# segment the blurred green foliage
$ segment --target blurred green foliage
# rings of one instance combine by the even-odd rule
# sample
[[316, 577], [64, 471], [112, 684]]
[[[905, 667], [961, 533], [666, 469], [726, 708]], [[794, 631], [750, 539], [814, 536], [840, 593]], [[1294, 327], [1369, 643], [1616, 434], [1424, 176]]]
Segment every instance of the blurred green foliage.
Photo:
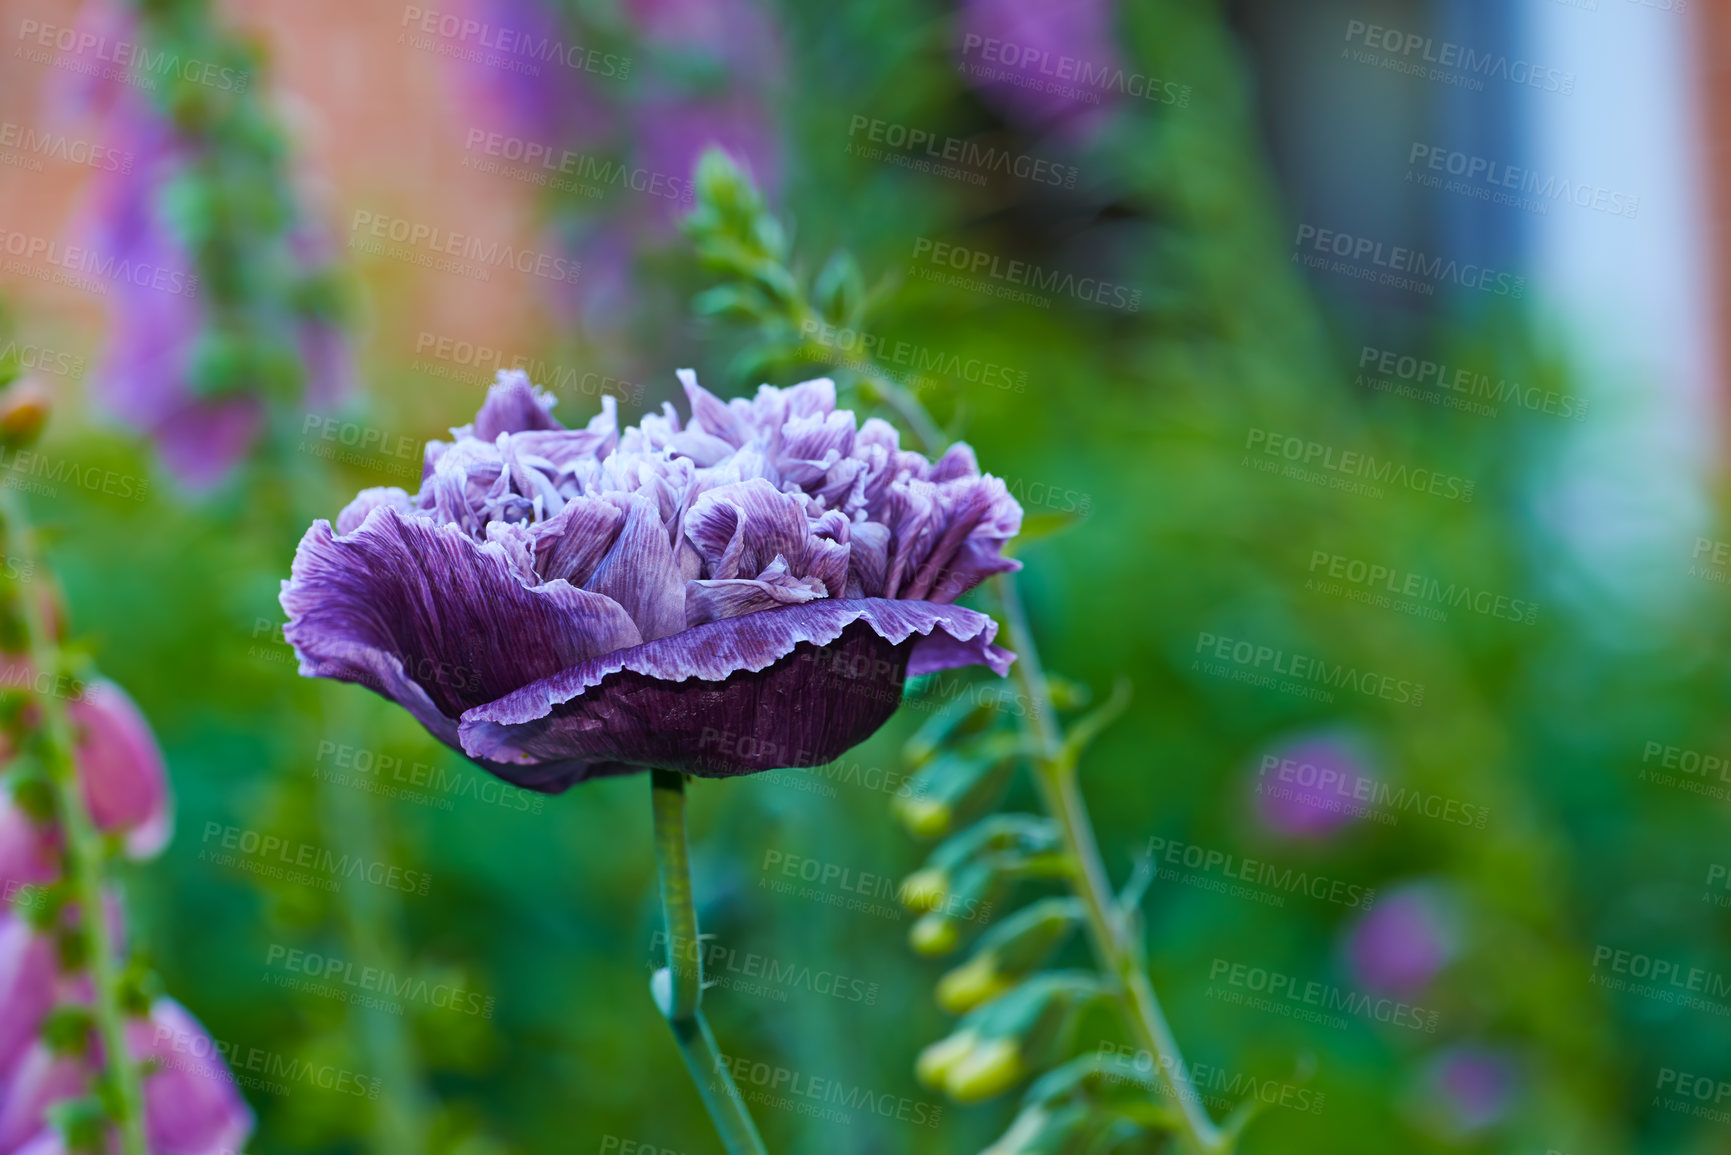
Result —
[[[1234, 1076], [1304, 1085], [1321, 1110], [1269, 1109], [1245, 1136], [1249, 1155], [1385, 1151], [1600, 1155], [1723, 1150], [1720, 1126], [1665, 1108], [1653, 1092], [1659, 1069], [1731, 1074], [1731, 1040], [1708, 1013], [1593, 986], [1595, 948], [1609, 945], [1716, 971], [1731, 954], [1725, 919], [1701, 883], [1722, 844], [1723, 802], [1640, 778], [1646, 743], [1722, 750], [1724, 591], [1680, 574], [1666, 605], [1630, 604], [1578, 567], [1532, 498], [1559, 470], [1564, 424], [1511, 406], [1484, 420], [1354, 388], [1348, 319], [1320, 304], [1289, 262], [1276, 195], [1258, 151], [1244, 63], [1214, 3], [1186, 0], [1121, 6], [1119, 40], [1139, 69], [1192, 84], [1189, 107], [1127, 106], [1086, 146], [1020, 137], [968, 91], [951, 64], [950, 13], [925, 1], [777, 7], [794, 67], [779, 107], [790, 166], [775, 205], [842, 319], [897, 343], [1008, 367], [1010, 387], [917, 373], [907, 383], [1036, 514], [1087, 514], [1078, 526], [1026, 546], [1021, 584], [1047, 663], [1097, 693], [1128, 677], [1135, 704], [1095, 745], [1082, 781], [1116, 879], [1155, 835], [1380, 888], [1420, 876], [1447, 881], [1469, 912], [1463, 953], [1422, 1001], [1439, 1014], [1435, 1035], [1352, 1018], [1343, 1030], [1255, 1012], [1208, 995], [1217, 959], [1344, 985], [1339, 939], [1355, 911], [1295, 896], [1278, 907], [1157, 880], [1145, 900], [1150, 968], [1190, 1060]], [[365, 690], [298, 679], [274, 599], [301, 529], [361, 487], [400, 479], [290, 451], [201, 505], [157, 484], [137, 503], [71, 484], [31, 499], [83, 639], [156, 723], [176, 777], [179, 835], [162, 859], [128, 878], [138, 935], [170, 990], [241, 1056], [264, 1152], [620, 1152], [626, 1140], [692, 1155], [717, 1149], [646, 986], [658, 949], [647, 781], [610, 778], [546, 800], [499, 787]], [[902, 744], [927, 715], [912, 707], [836, 766], [691, 788], [700, 924], [715, 937], [707, 1010], [725, 1049], [779, 1089], [753, 1110], [772, 1150], [858, 1154], [976, 1152], [1004, 1131], [1015, 1102], [948, 1105], [914, 1081], [915, 1055], [952, 1024], [932, 996], [945, 964], [910, 956], [894, 885], [924, 859], [891, 819]], [[1405, 813], [1312, 847], [1274, 842], [1251, 818], [1255, 757], [1283, 735], [1344, 724], [1368, 737], [1386, 782], [1489, 810], [1482, 829]], [[631, 319], [664, 369], [649, 404], [675, 396], [671, 369], [694, 363], [709, 386], [731, 392], [835, 368], [847, 359], [723, 317], [674, 312], [713, 284], [692, 253], [675, 240], [634, 258], [667, 291]], [[847, 125], [855, 115], [998, 139], [1078, 166], [1076, 190], [954, 182], [851, 155]], [[1020, 305], [903, 276], [922, 236], [1058, 266], [1081, 264], [1144, 291], [1137, 312]], [[1543, 607], [1532, 625], [1457, 610], [1434, 622], [1306, 589], [1319, 550], [1532, 600]], [[1424, 684], [1422, 707], [1345, 692], [1326, 703], [1209, 675], [1197, 660], [1204, 633], [1312, 655]], [[1452, 1140], [1425, 1125], [1419, 1072], [1454, 1042], [1488, 1043], [1515, 1056], [1521, 1080], [1510, 1117], [1477, 1139]], [[1257, 430], [1471, 478], [1470, 503], [1389, 486], [1376, 498], [1260, 472], [1246, 463]], [[1438, 313], [1427, 347], [1464, 368], [1569, 391], [1567, 364], [1532, 338], [1530, 317], [1480, 307]], [[481, 997], [482, 1013], [400, 996], [401, 1015], [326, 997], [367, 969]], [[272, 876], [305, 845], [417, 872], [413, 886]], [[152, 469], [141, 446], [61, 422], [43, 452], [142, 478]], [[376, 404], [432, 433], [471, 414], [417, 410], [415, 377], [381, 352], [368, 369]], [[814, 1110], [813, 1081], [830, 1079], [857, 1103], [843, 1124]], [[325, 1065], [354, 1074], [341, 1091], [293, 1074]], [[1080, 1050], [1121, 1041], [1103, 1018], [1077, 1034]], [[271, 857], [236, 852], [249, 833], [281, 840]], [[1009, 804], [1031, 809], [1027, 783], [1014, 782]], [[807, 860], [832, 884], [801, 882]]]

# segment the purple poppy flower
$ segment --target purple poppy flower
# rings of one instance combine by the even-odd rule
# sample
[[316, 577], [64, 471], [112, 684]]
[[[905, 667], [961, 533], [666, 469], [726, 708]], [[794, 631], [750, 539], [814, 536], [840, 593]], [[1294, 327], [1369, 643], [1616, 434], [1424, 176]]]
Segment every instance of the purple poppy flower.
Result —
[[670, 405], [621, 432], [610, 397], [585, 429], [564, 429], [549, 413], [554, 401], [519, 372], [502, 372], [473, 424], [453, 431], [455, 441], [429, 443], [419, 494], [386, 487], [362, 492], [332, 524], [320, 519], [302, 539], [281, 597], [302, 674], [362, 683], [403, 705], [437, 737], [509, 782], [554, 793], [587, 778], [655, 766], [718, 777], [827, 762], [874, 732], [900, 703], [902, 677], [983, 661], [1002, 675], [1013, 656], [992, 644], [997, 625], [985, 615], [950, 603], [989, 575], [1017, 568], [999, 549], [1019, 529], [1021, 510], [999, 479], [980, 475], [970, 448], [956, 444], [936, 464], [900, 448], [894, 427], [835, 409], [834, 385], [825, 378], [724, 403], [680, 372], [693, 415], [683, 423]]
[[1271, 748], [1260, 756], [1253, 781], [1256, 811], [1261, 824], [1272, 833], [1293, 840], [1324, 840], [1354, 821], [1377, 781], [1367, 771], [1367, 759], [1359, 743], [1344, 735], [1325, 733], [1309, 735]]
[[963, 0], [958, 19], [959, 70], [984, 97], [1011, 118], [1039, 131], [1050, 129], [1073, 139], [1082, 139], [1096, 131], [1118, 90], [1112, 84], [1124, 66], [1112, 39], [1113, 0]]
[[1350, 931], [1345, 946], [1348, 965], [1360, 987], [1389, 997], [1408, 998], [1421, 993], [1459, 952], [1458, 912], [1451, 896], [1434, 883], [1420, 882], [1399, 887], [1378, 897], [1376, 904]]

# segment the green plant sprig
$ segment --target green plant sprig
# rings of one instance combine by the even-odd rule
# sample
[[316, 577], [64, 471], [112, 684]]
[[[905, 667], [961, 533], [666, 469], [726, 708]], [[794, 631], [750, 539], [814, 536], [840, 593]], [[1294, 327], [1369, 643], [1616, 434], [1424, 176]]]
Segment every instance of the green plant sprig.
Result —
[[[990, 582], [1016, 659], [1016, 689], [995, 688], [947, 704], [907, 742], [905, 753], [917, 771], [894, 810], [916, 838], [947, 837], [902, 888], [902, 902], [920, 915], [910, 936], [916, 950], [933, 956], [954, 952], [967, 925], [998, 906], [1014, 882], [1029, 879], [1059, 879], [1070, 893], [1023, 906], [981, 937], [969, 959], [939, 980], [939, 1004], [963, 1017], [955, 1031], [922, 1052], [915, 1073], [963, 1103], [997, 1096], [1035, 1075], [1013, 1124], [985, 1155], [1097, 1149], [1136, 1135], [1169, 1135], [1186, 1155], [1230, 1154], [1259, 1104], [1249, 1100], [1221, 1124], [1205, 1108], [1147, 973], [1139, 900], [1151, 877], [1143, 864], [1120, 893], [1111, 886], [1077, 779], [1086, 748], [1128, 706], [1130, 687], [1122, 682], [1104, 704], [1065, 727], [1058, 716], [1087, 704], [1086, 690], [1045, 673], [1012, 574]], [[817, 324], [859, 329], [883, 289], [868, 292], [856, 261], [846, 253], [833, 254], [808, 284], [793, 261], [789, 236], [745, 174], [723, 152], [711, 151], [697, 166], [697, 205], [685, 224], [700, 259], [719, 279], [693, 303], [699, 313], [751, 324], [755, 337], [735, 366], [743, 371], [816, 362], [830, 366], [860, 401], [883, 406], [902, 419], [927, 452], [942, 451], [948, 439], [918, 399], [865, 354], [846, 354], [810, 338]], [[1153, 1076], [1118, 1069], [1091, 1053], [1065, 1059], [1078, 1018], [1088, 1007], [1110, 1006], [1128, 1034], [1155, 1059]], [[1031, 773], [1043, 814], [993, 813], [1016, 767]], [[1044, 969], [1078, 925], [1084, 928], [1096, 966], [1090, 971]], [[1039, 535], [1064, 528], [1058, 521], [1038, 526]]]

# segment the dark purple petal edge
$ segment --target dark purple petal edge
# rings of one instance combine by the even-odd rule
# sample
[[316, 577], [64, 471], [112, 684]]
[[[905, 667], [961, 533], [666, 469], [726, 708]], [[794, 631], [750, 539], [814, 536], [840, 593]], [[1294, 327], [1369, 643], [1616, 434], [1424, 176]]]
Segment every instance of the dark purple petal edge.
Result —
[[1015, 656], [992, 643], [998, 624], [986, 614], [959, 606], [904, 599], [830, 599], [758, 612], [696, 626], [666, 638], [589, 659], [464, 713], [458, 728], [461, 747], [471, 757], [510, 762], [533, 758], [513, 746], [512, 728], [544, 719], [555, 707], [585, 693], [613, 674], [627, 670], [667, 682], [700, 681], [719, 682], [738, 672], [764, 670], [805, 643], [821, 647], [835, 641], [852, 622], [864, 622], [881, 637], [896, 646], [918, 634], [906, 673], [916, 675], [981, 662], [1003, 677]]

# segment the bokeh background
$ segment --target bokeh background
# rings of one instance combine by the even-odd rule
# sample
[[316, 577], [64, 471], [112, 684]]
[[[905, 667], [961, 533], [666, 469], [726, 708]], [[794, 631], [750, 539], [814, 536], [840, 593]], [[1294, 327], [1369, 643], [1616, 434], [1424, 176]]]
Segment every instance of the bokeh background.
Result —
[[[363, 689], [300, 680], [275, 598], [301, 530], [366, 485], [415, 485], [422, 442], [470, 419], [495, 369], [523, 363], [577, 425], [613, 394], [627, 421], [677, 396], [676, 367], [727, 395], [847, 369], [860, 333], [816, 331], [799, 357], [692, 303], [711, 283], [678, 226], [701, 149], [720, 144], [753, 173], [809, 271], [846, 248], [874, 287], [866, 331], [887, 367], [1035, 513], [1074, 523], [1024, 549], [1023, 593], [1048, 666], [1100, 694], [1127, 677], [1134, 705], [1091, 751], [1081, 777], [1115, 879], [1151, 855], [1150, 970], [1217, 1115], [1246, 1094], [1272, 1097], [1244, 1152], [1706, 1153], [1731, 1149], [1731, 806], [1724, 647], [1731, 643], [1731, 531], [1722, 518], [1727, 103], [1724, 6], [1699, 0], [846, 0], [474, 0], [157, 4], [187, 46], [233, 45], [266, 128], [217, 130], [198, 155], [233, 199], [200, 200], [175, 179], [188, 153], [157, 138], [160, 88], [94, 77], [128, 18], [100, 3], [0, 3], [0, 293], [8, 308], [2, 355], [50, 385], [58, 404], [41, 455], [129, 482], [47, 481], [15, 458], [0, 471], [43, 525], [77, 639], [143, 706], [167, 751], [179, 810], [174, 843], [124, 880], [138, 942], [170, 990], [235, 1051], [335, 1065], [378, 1095], [264, 1077], [249, 1084], [257, 1153], [711, 1152], [719, 1149], [646, 988], [659, 954], [646, 781], [607, 779], [549, 798], [501, 787]], [[724, 951], [706, 1007], [727, 1053], [893, 1108], [818, 1113], [797, 1095], [755, 1111], [772, 1151], [971, 1153], [1003, 1132], [1014, 1098], [958, 1107], [914, 1081], [914, 1055], [949, 1029], [892, 888], [926, 853], [890, 816], [914, 708], [836, 766], [692, 788], [699, 917]], [[235, 344], [211, 354], [185, 298], [93, 277], [66, 284], [63, 245], [152, 242], [221, 227], [239, 239], [236, 286]], [[1245, 1001], [1267, 977], [1396, 995], [1409, 1015], [1298, 1015]], [[406, 885], [277, 877], [251, 837], [386, 863]], [[164, 432], [151, 390], [232, 399], [268, 379], [263, 405]], [[1259, 648], [1374, 673], [1367, 691], [1270, 678]], [[355, 1003], [333, 993], [366, 967], [458, 994]], [[1347, 812], [1279, 760], [1335, 768], [1368, 805]], [[535, 254], [530, 269], [441, 259], [471, 242]], [[552, 37], [579, 51], [534, 66], [498, 34]], [[285, 236], [318, 292], [243, 243]], [[1077, 1052], [1122, 1043], [1104, 1016], [1075, 1032]], [[96, 144], [135, 158], [125, 173], [90, 158]], [[216, 73], [174, 89], [227, 93]], [[789, 888], [808, 860], [830, 881]]]

